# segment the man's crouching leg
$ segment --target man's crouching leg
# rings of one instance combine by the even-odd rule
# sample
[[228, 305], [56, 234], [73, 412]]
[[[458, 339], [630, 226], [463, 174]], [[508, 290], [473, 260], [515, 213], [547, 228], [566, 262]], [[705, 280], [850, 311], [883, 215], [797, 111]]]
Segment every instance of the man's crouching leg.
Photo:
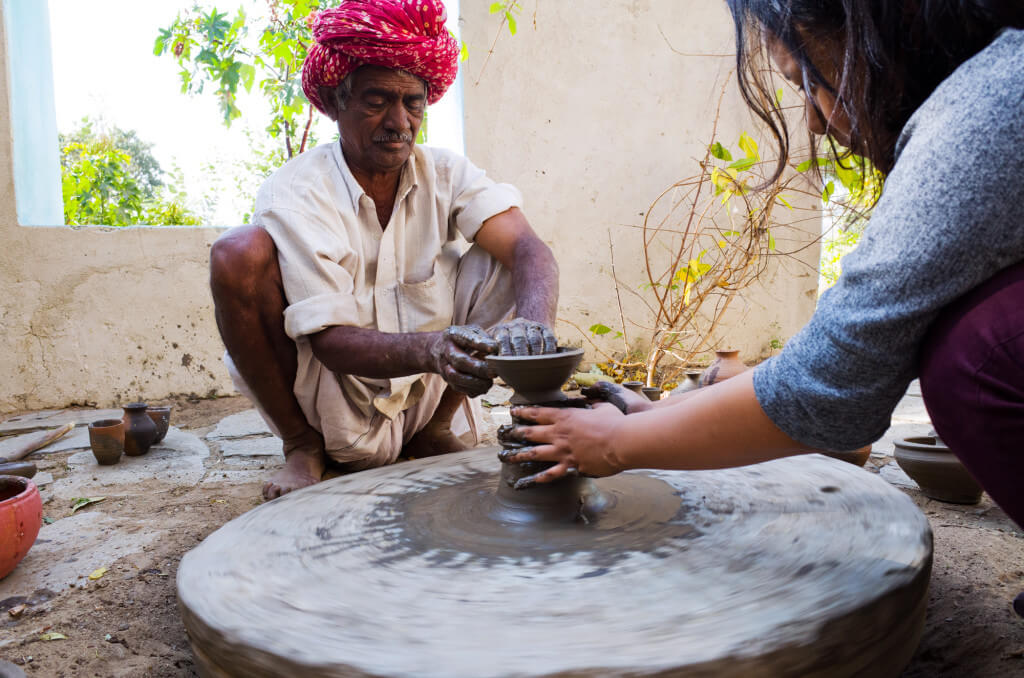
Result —
[[284, 467], [273, 473], [262, 489], [264, 497], [269, 500], [320, 481], [326, 465], [323, 438], [307, 421], [294, 394], [297, 365], [297, 347], [284, 331], [284, 312], [287, 305], [275, 245], [265, 230], [252, 226], [234, 228], [218, 239], [211, 249], [211, 286], [219, 331], [236, 369], [256, 402], [282, 439], [286, 462]]
[[435, 411], [426, 425], [413, 436], [405, 446], [403, 450], [404, 455], [415, 458], [423, 458], [465, 450], [469, 447], [453, 433], [451, 429], [453, 417], [466, 400], [466, 396], [447, 386], [444, 391], [440, 401]]

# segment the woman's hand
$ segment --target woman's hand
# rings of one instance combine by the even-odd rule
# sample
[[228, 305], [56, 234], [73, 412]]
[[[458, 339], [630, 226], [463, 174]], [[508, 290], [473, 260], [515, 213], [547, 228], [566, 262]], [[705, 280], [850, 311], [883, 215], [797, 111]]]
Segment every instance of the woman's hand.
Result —
[[615, 432], [625, 416], [617, 407], [606, 403], [600, 403], [591, 409], [526, 407], [517, 407], [512, 410], [513, 416], [533, 422], [533, 425], [518, 425], [510, 433], [510, 437], [532, 444], [532, 447], [506, 450], [499, 454], [501, 461], [509, 463], [536, 461], [554, 462], [555, 466], [534, 475], [519, 479], [514, 489], [525, 489], [535, 484], [548, 483], [566, 476], [579, 475], [601, 477], [615, 474], [625, 469], [618, 460], [618, 455], [615, 449]]

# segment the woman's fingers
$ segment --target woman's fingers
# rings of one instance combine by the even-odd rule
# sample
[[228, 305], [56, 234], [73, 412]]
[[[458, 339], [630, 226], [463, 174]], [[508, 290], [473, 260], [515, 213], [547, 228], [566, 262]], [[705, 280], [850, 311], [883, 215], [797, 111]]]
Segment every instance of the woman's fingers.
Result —
[[536, 474], [519, 479], [514, 486], [514, 490], [524, 490], [539, 484], [549, 483], [564, 477], [578, 475], [578, 471], [567, 459], [552, 467]]
[[503, 450], [497, 455], [502, 462], [509, 463], [519, 463], [539, 461], [559, 461], [560, 455], [556, 447], [544, 444], [546, 445], [536, 445], [514, 449]]
[[552, 424], [556, 423], [562, 414], [566, 411], [558, 408], [535, 407], [529, 406], [512, 407], [511, 415], [516, 418], [529, 420], [538, 424]]

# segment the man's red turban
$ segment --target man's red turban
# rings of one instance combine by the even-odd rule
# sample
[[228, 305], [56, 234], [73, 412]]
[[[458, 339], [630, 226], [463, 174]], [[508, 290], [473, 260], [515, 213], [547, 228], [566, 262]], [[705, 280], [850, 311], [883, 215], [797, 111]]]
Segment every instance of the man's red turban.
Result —
[[316, 44], [310, 48], [304, 64], [302, 83], [307, 99], [320, 111], [327, 112], [320, 96], [320, 87], [337, 87], [345, 77], [362, 65], [374, 65], [408, 72], [425, 80], [428, 86], [428, 103], [432, 104], [439, 100], [457, 76], [459, 45], [445, 27], [446, 10], [442, 0], [344, 0], [337, 8], [320, 11], [314, 18], [312, 28]]

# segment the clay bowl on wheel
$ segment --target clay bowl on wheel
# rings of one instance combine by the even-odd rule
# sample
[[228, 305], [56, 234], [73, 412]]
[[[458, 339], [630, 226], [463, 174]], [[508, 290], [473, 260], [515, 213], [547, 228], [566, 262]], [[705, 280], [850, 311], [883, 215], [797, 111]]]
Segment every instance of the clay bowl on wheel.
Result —
[[522, 356], [486, 356], [487, 363], [516, 392], [511, 401], [514, 404], [538, 404], [554, 402], [565, 398], [561, 391], [561, 387], [570, 377], [583, 355], [583, 349], [567, 348], [559, 348], [556, 353], [544, 355]]
[[42, 503], [38, 489], [31, 480], [22, 477], [5, 475], [0, 477], [0, 579], [9, 574], [25, 556], [37, 538], [42, 520]]

